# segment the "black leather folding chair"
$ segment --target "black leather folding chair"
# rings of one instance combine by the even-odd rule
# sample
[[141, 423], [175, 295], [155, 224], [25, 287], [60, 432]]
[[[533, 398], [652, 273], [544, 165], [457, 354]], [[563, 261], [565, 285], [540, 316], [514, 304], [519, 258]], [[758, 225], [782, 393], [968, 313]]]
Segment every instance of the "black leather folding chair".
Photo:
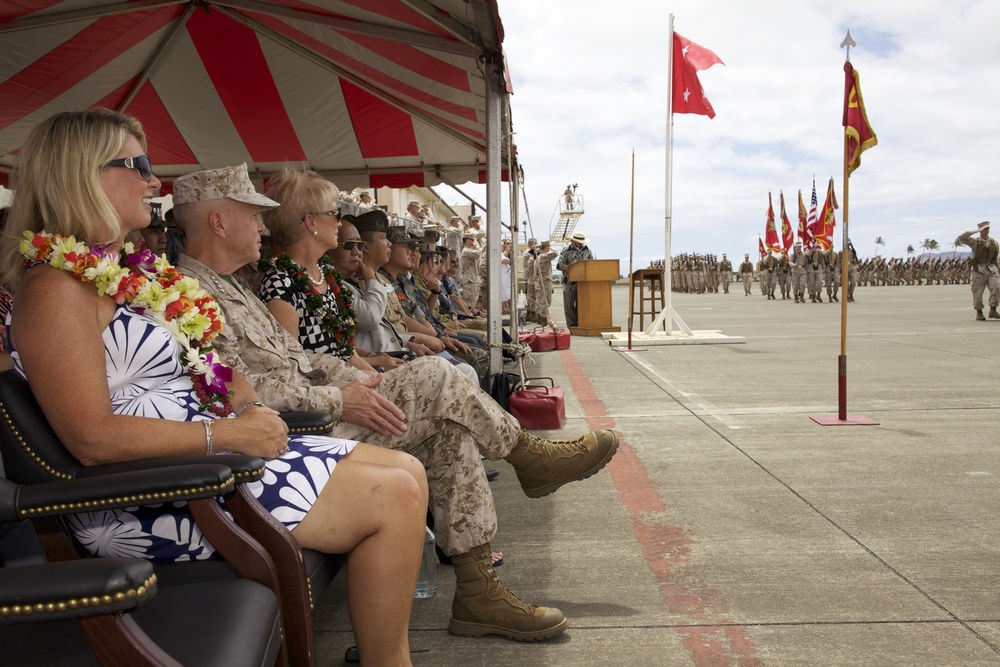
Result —
[[[28, 485], [58, 479], [93, 478], [110, 474], [208, 462], [226, 465], [232, 470], [237, 485], [225, 495], [226, 505], [238, 525], [263, 546], [270, 555], [277, 570], [277, 591], [280, 596], [288, 658], [292, 665], [308, 667], [316, 662], [312, 616], [313, 598], [327, 588], [345, 562], [345, 556], [300, 549], [288, 531], [254, 499], [244, 486], [245, 482], [259, 479], [264, 472], [263, 461], [256, 457], [234, 455], [166, 457], [95, 466], [84, 466], [69, 453], [49, 425], [26, 380], [15, 371], [0, 372], [0, 449], [9, 479]], [[156, 570], [161, 590], [177, 585], [237, 577], [233, 561], [223, 552], [226, 561], [156, 564]], [[283, 413], [291, 433], [328, 433], [333, 427], [329, 413]]]
[[235, 483], [232, 471], [225, 465], [205, 464], [106, 475], [102, 477], [20, 485], [0, 477], [0, 524], [29, 519], [40, 529], [49, 556], [59, 562], [0, 568], [0, 663], [6, 667], [106, 665], [128, 667], [161, 666], [165, 667], [196, 666], [268, 667], [287, 664], [281, 641], [281, 616], [278, 600], [271, 588], [247, 579], [232, 579], [180, 586], [159, 592], [152, 563], [136, 559], [76, 559], [76, 549], [56, 517], [79, 511], [181, 501], [187, 502], [195, 516], [218, 517], [198, 524], [213, 543], [240, 561], [238, 567], [268, 581], [276, 577], [268, 553], [223, 514], [214, 498], [231, 490]]

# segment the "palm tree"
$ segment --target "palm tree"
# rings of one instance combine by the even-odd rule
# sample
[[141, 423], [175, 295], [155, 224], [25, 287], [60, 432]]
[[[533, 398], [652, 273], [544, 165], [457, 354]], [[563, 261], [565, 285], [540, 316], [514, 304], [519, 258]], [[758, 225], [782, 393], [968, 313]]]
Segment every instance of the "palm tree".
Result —
[[885, 240], [881, 236], [877, 236], [875, 239], [876, 249], [875, 253], [876, 257], [878, 254], [878, 250], [879, 246], [885, 246], [886, 244]]
[[906, 251], [908, 255], [912, 256], [915, 252], [914, 248], [912, 244], [910, 244], [909, 246], [908, 244]]
[[937, 252], [940, 248], [939, 243], [933, 239], [929, 239], [928, 244], [928, 250]]

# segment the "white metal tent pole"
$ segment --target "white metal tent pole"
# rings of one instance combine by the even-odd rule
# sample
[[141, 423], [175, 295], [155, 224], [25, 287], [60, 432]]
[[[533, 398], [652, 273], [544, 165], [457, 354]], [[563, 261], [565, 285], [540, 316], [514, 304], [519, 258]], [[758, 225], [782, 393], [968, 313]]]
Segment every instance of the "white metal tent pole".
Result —
[[488, 337], [491, 375], [502, 371], [502, 354], [499, 346], [502, 342], [501, 281], [500, 249], [501, 187], [502, 162], [501, 139], [502, 134], [501, 91], [503, 84], [502, 59], [488, 57], [486, 61], [490, 69], [486, 83], [486, 129], [487, 149], [486, 172], [487, 258], [487, 292], [486, 307], [488, 315]]
[[671, 260], [672, 191], [672, 138], [673, 116], [672, 108], [673, 86], [674, 16], [670, 13], [668, 40], [668, 74], [666, 128], [665, 213], [664, 281], [662, 285], [665, 299], [665, 306], [652, 323], [646, 333], [656, 334], [662, 325], [667, 336], [672, 335], [673, 321], [676, 320], [678, 325], [684, 333], [691, 335], [691, 331], [687, 326], [674, 312], [672, 307]]

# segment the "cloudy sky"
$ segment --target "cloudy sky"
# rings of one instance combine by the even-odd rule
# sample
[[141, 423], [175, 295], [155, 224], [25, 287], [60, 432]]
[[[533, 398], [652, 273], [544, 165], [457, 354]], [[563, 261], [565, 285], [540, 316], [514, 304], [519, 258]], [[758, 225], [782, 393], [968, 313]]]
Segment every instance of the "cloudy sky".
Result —
[[[513, 81], [512, 114], [534, 236], [546, 238], [556, 218], [557, 199], [568, 183], [577, 183], [587, 211], [577, 228], [587, 234], [598, 257], [628, 259], [632, 150], [635, 154], [635, 267], [664, 252], [667, 68], [669, 14], [675, 15], [675, 31], [715, 52], [725, 62], [699, 74], [717, 116], [675, 115], [673, 134], [673, 253], [693, 251], [755, 256], [758, 235], [763, 236], [768, 193], [773, 193], [776, 214], [779, 190], [784, 192], [793, 227], [797, 227], [797, 192], [802, 189], [807, 206], [814, 175], [821, 203], [831, 175], [842, 199], [844, 49], [838, 48], [849, 27], [856, 44], [850, 59], [860, 74], [865, 105], [880, 144], [866, 152], [850, 183], [849, 232], [861, 257], [876, 254], [875, 237], [884, 237], [883, 255], [906, 256], [906, 248], [932, 238], [949, 251], [957, 234], [984, 219], [1000, 218], [1000, 39], [1000, 2], [991, 0], [626, 0], [616, 3], [594, 0], [544, 0], [544, 12], [537, 0], [499, 0], [506, 50]], [[464, 203], [452, 190], [437, 188], [446, 201]], [[838, 211], [838, 248], [843, 213]]]

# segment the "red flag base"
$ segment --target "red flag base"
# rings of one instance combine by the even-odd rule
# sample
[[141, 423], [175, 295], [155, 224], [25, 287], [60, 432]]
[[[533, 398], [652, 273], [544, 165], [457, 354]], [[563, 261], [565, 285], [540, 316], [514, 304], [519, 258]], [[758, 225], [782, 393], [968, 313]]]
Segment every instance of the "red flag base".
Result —
[[846, 355], [839, 355], [838, 360], [838, 413], [837, 417], [817, 416], [809, 417], [814, 421], [823, 426], [844, 425], [879, 425], [878, 421], [859, 415], [848, 415], [846, 409], [847, 367]]
[[847, 415], [845, 419], [842, 419], [838, 416], [811, 416], [810, 419], [823, 426], [848, 425], [880, 425], [879, 421], [860, 415]]

